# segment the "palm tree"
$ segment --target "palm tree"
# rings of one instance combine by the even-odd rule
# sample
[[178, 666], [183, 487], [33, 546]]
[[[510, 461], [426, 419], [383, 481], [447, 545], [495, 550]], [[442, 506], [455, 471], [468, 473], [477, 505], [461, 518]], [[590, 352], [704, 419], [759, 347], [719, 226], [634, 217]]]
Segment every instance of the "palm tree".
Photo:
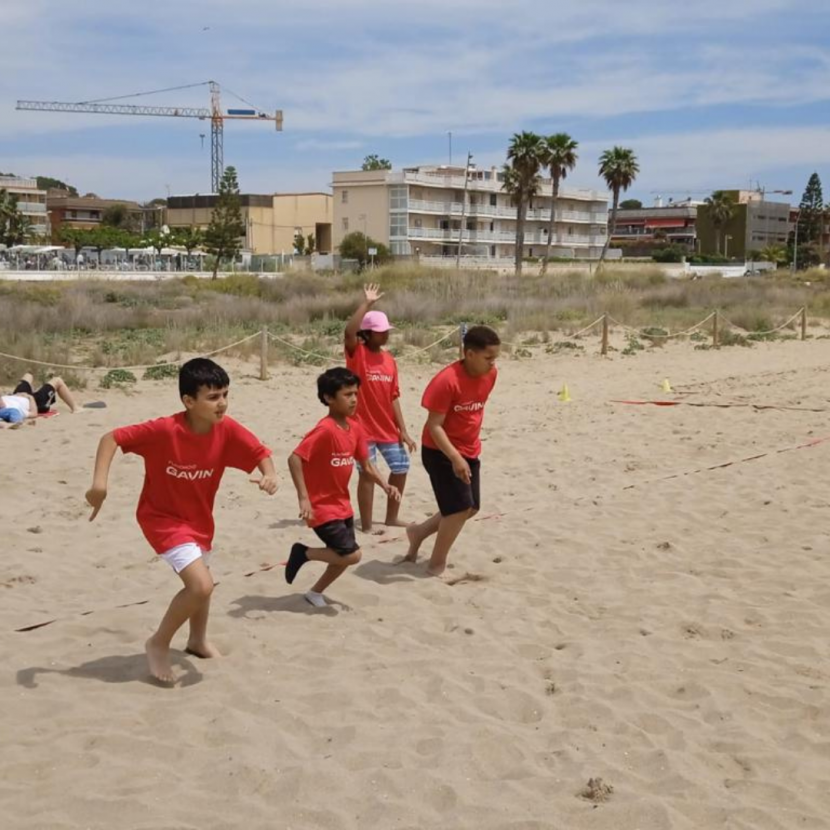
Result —
[[724, 227], [732, 218], [734, 213], [734, 201], [729, 194], [721, 190], [715, 190], [711, 196], [705, 199], [709, 217], [715, 230], [716, 240], [716, 253], [720, 255], [721, 249], [721, 234]]
[[554, 235], [556, 206], [558, 201], [560, 181], [566, 177], [568, 172], [574, 168], [578, 158], [576, 151], [579, 143], [566, 133], [558, 133], [544, 138], [544, 148], [543, 163], [550, 171], [552, 182], [552, 195], [551, 212], [545, 256], [540, 273], [545, 274], [550, 256], [553, 236]]
[[515, 257], [515, 270], [517, 275], [521, 275], [524, 244], [524, 231], [527, 208], [538, 191], [541, 181], [540, 172], [544, 163], [545, 144], [540, 136], [527, 130], [513, 135], [508, 148], [507, 157], [509, 163], [504, 166], [503, 173], [504, 177], [503, 186], [505, 191], [510, 194], [517, 210]]
[[639, 171], [639, 165], [632, 149], [617, 146], [603, 152], [599, 160], [599, 173], [604, 179], [608, 188], [613, 193], [611, 220], [606, 239], [600, 256], [600, 265], [604, 262], [612, 235], [615, 233], [620, 193], [626, 191], [634, 181]]

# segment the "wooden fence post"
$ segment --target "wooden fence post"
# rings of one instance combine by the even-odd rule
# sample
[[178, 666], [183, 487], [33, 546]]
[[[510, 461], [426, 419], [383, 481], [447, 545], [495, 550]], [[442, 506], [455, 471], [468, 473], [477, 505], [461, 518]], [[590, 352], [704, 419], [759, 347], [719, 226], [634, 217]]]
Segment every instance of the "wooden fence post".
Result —
[[807, 317], [806, 306], [801, 309], [801, 339], [802, 341], [806, 340], [807, 332]]
[[713, 322], [712, 334], [713, 340], [713, 348], [719, 348], [719, 312], [717, 309], [714, 311]]
[[268, 379], [268, 330], [264, 326], [261, 331], [260, 354], [260, 380], [264, 381]]
[[467, 331], [467, 323], [461, 323], [459, 330], [459, 357], [462, 361], [465, 357], [464, 350], [464, 341]]
[[609, 342], [609, 329], [608, 314], [607, 312], [603, 314], [602, 321], [602, 333], [601, 356], [607, 356]]

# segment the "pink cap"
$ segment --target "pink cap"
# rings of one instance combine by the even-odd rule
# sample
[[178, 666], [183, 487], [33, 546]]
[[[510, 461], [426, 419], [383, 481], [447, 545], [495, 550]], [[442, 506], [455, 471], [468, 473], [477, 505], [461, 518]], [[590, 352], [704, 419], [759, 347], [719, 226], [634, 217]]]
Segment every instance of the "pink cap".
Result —
[[361, 321], [360, 330], [366, 331], [385, 332], [394, 328], [389, 322], [387, 315], [383, 312], [374, 310], [366, 313]]

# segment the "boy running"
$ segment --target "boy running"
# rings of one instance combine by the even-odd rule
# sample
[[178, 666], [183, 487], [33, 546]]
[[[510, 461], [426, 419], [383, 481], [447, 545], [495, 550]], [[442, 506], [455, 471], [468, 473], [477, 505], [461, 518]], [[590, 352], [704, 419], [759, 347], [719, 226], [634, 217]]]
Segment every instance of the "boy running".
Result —
[[[397, 365], [394, 357], [383, 349], [389, 338], [389, 331], [393, 328], [384, 312], [371, 309], [384, 296], [375, 283], [364, 286], [364, 298], [345, 328], [346, 365], [361, 381], [361, 390], [355, 416], [363, 429], [368, 443], [369, 457], [374, 465], [379, 450], [390, 469], [388, 484], [403, 494], [410, 465], [409, 453], [414, 452], [417, 446], [408, 433], [399, 400], [400, 396]], [[362, 531], [369, 532], [372, 528], [375, 479], [360, 468], [357, 494]], [[399, 520], [400, 500], [388, 499], [385, 522], [386, 526], [404, 526], [408, 523]]]
[[179, 393], [185, 408], [181, 413], [110, 431], [100, 441], [95, 462], [93, 483], [85, 498], [93, 508], [90, 522], [96, 518], [106, 498], [109, 469], [117, 449], [144, 457], [145, 479], [136, 514], [138, 523], [151, 546], [174, 570], [185, 585], [172, 601], [157, 630], [145, 644], [151, 675], [166, 684], [174, 680], [169, 654], [172, 637], [187, 620], [191, 626], [186, 651], [200, 658], [218, 657], [218, 651], [207, 641], [206, 634], [213, 580], [207, 565], [214, 534], [213, 504], [225, 468], [232, 467], [251, 473], [255, 467], [260, 470], [259, 488], [270, 495], [278, 489], [270, 450], [245, 428], [226, 415], [230, 379], [224, 369], [208, 358], [196, 358], [182, 365], [179, 375]]
[[363, 429], [353, 417], [357, 408], [360, 379], [348, 369], [340, 367], [328, 370], [318, 377], [318, 399], [329, 408], [329, 413], [305, 437], [288, 459], [288, 465], [298, 495], [300, 515], [314, 531], [326, 547], [310, 548], [298, 542], [292, 546], [285, 573], [286, 581], [291, 584], [302, 566], [309, 561], [322, 561], [328, 567], [304, 598], [315, 607], [326, 607], [324, 592], [350, 565], [358, 564], [362, 556], [355, 537], [353, 510], [350, 503], [348, 486], [355, 460], [361, 463], [366, 475], [385, 491], [391, 501], [400, 501], [400, 494], [396, 487], [385, 482], [371, 461]]
[[427, 571], [430, 575], [440, 576], [445, 570], [450, 549], [467, 521], [480, 510], [480, 437], [485, 405], [497, 379], [496, 361], [500, 348], [500, 339], [495, 331], [485, 326], [474, 326], [466, 332], [463, 342], [464, 356], [438, 373], [427, 386], [421, 404], [429, 412], [422, 438], [422, 459], [438, 503], [439, 512], [420, 524], [408, 527], [406, 531], [410, 545], [405, 561], [416, 562], [420, 545], [431, 535], [437, 534]]

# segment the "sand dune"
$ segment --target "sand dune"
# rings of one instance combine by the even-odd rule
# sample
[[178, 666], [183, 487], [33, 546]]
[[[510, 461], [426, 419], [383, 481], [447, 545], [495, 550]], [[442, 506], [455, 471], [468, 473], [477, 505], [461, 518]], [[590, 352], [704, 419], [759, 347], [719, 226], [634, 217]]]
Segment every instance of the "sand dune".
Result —
[[[178, 585], [145, 543], [133, 518], [142, 473], [138, 458], [117, 458], [108, 500], [97, 522], [89, 525], [83, 499], [99, 434], [113, 426], [176, 411], [175, 384], [142, 382], [136, 393], [86, 391], [87, 399], [106, 395], [109, 408], [62, 416], [16, 431], [0, 431], [3, 545], [0, 566], [0, 695], [0, 816], [8, 830], [150, 828], [535, 830], [545, 828], [816, 830], [830, 826], [830, 559], [827, 544], [830, 442], [664, 481], [666, 476], [830, 436], [827, 413], [742, 407], [642, 407], [611, 403], [615, 398], [775, 404], [828, 410], [826, 340], [704, 352], [682, 344], [606, 361], [590, 355], [505, 360], [485, 421], [483, 516], [466, 529], [454, 554], [451, 586], [423, 577], [419, 567], [393, 565], [404, 549], [393, 537], [363, 537], [364, 561], [329, 592], [335, 603], [320, 613], [302, 599], [316, 572], [308, 565], [289, 589], [279, 569], [257, 571], [284, 559], [291, 542], [311, 535], [295, 521], [296, 502], [283, 460], [323, 411], [313, 392], [314, 369], [279, 366], [266, 384], [253, 379], [254, 366], [232, 362], [232, 413], [272, 445], [283, 477], [279, 494], [269, 499], [231, 470], [218, 497], [212, 636], [227, 656], [212, 662], [176, 654], [177, 689], [158, 688], [147, 679], [142, 646]], [[402, 366], [405, 413], [420, 430], [419, 394], [434, 369]], [[434, 509], [426, 477], [418, 461], [410, 480], [403, 512], [418, 519]], [[554, 395], [566, 381], [574, 400], [562, 405]], [[53, 619], [55, 623], [23, 634], [13, 629]], [[678, 394], [661, 393], [662, 378], [669, 378]]]

